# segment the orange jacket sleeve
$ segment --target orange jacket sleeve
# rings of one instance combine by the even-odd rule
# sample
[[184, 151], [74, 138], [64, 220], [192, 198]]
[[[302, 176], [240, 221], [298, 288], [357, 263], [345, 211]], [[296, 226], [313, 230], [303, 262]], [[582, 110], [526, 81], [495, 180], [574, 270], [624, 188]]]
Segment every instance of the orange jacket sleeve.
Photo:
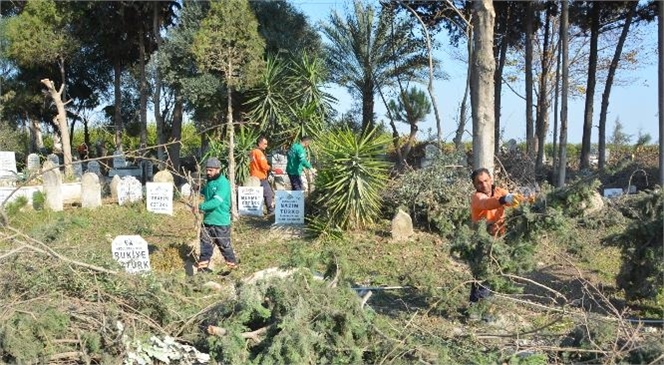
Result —
[[481, 192], [475, 192], [471, 198], [471, 218], [474, 223], [484, 218], [489, 223], [493, 223], [502, 219], [504, 215], [504, 206], [500, 203], [499, 199], [509, 193], [506, 190], [501, 188], [495, 188], [491, 197]]

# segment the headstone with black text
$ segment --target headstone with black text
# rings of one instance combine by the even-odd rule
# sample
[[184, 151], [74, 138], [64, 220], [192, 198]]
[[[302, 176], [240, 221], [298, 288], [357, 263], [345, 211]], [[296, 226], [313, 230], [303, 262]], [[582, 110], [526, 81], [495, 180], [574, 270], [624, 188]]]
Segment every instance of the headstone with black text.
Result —
[[155, 213], [173, 215], [173, 184], [165, 182], [146, 182], [146, 206], [148, 211]]
[[263, 187], [244, 187], [240, 186], [242, 187], [238, 187], [238, 211], [240, 215], [251, 216], [263, 216]]
[[275, 192], [276, 196], [275, 205], [275, 224], [304, 224], [305, 207], [304, 206], [304, 191], [289, 191], [279, 190]]
[[89, 172], [97, 174], [101, 174], [101, 169], [100, 165], [98, 161], [89, 161], [87, 165], [87, 172]]
[[135, 177], [131, 176], [126, 176], [121, 179], [118, 185], [118, 204], [123, 205], [127, 203], [132, 203], [140, 201], [143, 197], [142, 184]]
[[141, 236], [135, 235], [122, 235], [116, 237], [112, 242], [112, 257], [124, 267], [126, 272], [133, 274], [137, 273], [148, 272], [151, 270], [149, 255], [148, 244]]
[[15, 156], [15, 152], [11, 151], [0, 151], [0, 176], [14, 176], [17, 172], [16, 161]]
[[47, 156], [47, 160], [48, 160], [55, 166], [59, 166], [60, 164], [60, 160], [58, 156], [59, 155], [54, 154], [50, 154], [48, 155]]
[[72, 164], [73, 172], [75, 177], [77, 178], [81, 178], [83, 174], [83, 167], [82, 162], [78, 161], [74, 161]]

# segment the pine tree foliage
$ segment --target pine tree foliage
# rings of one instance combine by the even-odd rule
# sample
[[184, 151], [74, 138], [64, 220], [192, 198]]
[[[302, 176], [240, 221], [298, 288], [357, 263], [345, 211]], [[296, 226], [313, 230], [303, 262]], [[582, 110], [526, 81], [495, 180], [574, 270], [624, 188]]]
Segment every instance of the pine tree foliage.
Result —
[[[327, 282], [312, 279], [310, 275], [298, 273], [291, 279], [281, 279], [260, 282], [256, 285], [246, 285], [239, 288], [237, 300], [223, 303], [212, 322], [228, 330], [231, 334], [227, 336], [210, 338], [210, 350], [217, 360], [225, 364], [347, 364], [362, 363], [366, 352], [371, 346], [374, 333], [372, 312], [363, 310], [360, 306], [360, 298], [351, 290], [329, 286]], [[252, 331], [263, 327], [267, 328], [264, 338], [258, 343], [242, 338], [241, 333]]]

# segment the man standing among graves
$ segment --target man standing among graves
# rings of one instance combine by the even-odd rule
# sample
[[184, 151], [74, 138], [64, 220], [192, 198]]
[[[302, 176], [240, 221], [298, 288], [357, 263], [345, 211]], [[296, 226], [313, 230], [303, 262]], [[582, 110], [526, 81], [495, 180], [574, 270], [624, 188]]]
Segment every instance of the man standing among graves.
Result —
[[260, 180], [261, 187], [263, 187], [263, 191], [264, 201], [267, 208], [268, 215], [273, 214], [274, 213], [273, 198], [274, 194], [270, 185], [268, 182], [267, 177], [270, 167], [265, 156], [264, 152], [268, 144], [267, 140], [263, 135], [257, 139], [257, 147], [250, 152], [250, 162], [249, 166], [250, 172], [250, 176], [254, 176]]
[[231, 191], [229, 179], [221, 175], [221, 162], [216, 158], [212, 157], [207, 160], [206, 165], [207, 183], [201, 188], [201, 193], [204, 197], [204, 201], [199, 205], [198, 211], [204, 214], [203, 226], [201, 230], [200, 241], [200, 256], [197, 266], [198, 272], [210, 272], [209, 263], [213, 253], [215, 243], [219, 248], [229, 270], [237, 267], [237, 261], [231, 243]]
[[307, 154], [305, 148], [309, 146], [311, 142], [311, 137], [304, 136], [301, 141], [292, 145], [288, 153], [288, 158], [286, 172], [289, 178], [291, 184], [292, 190], [304, 190], [301, 178], [301, 175], [304, 168], [311, 170], [314, 170], [307, 158]]
[[[485, 168], [480, 168], [472, 172], [471, 177], [473, 184], [476, 190], [471, 197], [471, 219], [475, 223], [485, 219], [489, 233], [495, 237], [505, 234], [504, 220], [505, 206], [516, 206], [519, 202], [517, 196], [500, 187], [496, 187], [489, 171]], [[474, 282], [471, 287], [470, 300], [471, 303], [478, 303], [482, 299], [489, 297], [490, 291], [486, 285]]]

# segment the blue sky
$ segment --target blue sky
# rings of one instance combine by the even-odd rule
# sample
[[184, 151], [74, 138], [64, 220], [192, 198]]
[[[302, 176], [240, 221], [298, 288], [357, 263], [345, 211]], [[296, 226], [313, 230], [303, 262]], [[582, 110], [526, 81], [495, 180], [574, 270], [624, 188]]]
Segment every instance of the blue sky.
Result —
[[[614, 85], [611, 92], [608, 116], [607, 137], [611, 136], [616, 118], [622, 123], [625, 133], [632, 135], [634, 142], [639, 133], [651, 135], [653, 143], [658, 140], [657, 87], [657, 64], [656, 60], [657, 48], [657, 27], [654, 23], [643, 28], [644, 39], [641, 47], [650, 51], [649, 63], [625, 75], [630, 81], [624, 85]], [[444, 139], [450, 141], [456, 128], [456, 118], [458, 107], [463, 96], [466, 73], [466, 63], [456, 60], [451, 54], [456, 51], [444, 40], [445, 34], [439, 34], [435, 37], [443, 47], [435, 53], [435, 57], [442, 61], [443, 70], [450, 76], [447, 80], [435, 80], [434, 91], [441, 114], [443, 134]], [[503, 141], [513, 138], [519, 141], [525, 141], [525, 101], [503, 86], [503, 94], [501, 124], [504, 129]], [[291, 0], [292, 4], [299, 9], [315, 24], [320, 21], [327, 21], [333, 9], [342, 14], [350, 2], [346, 0]], [[584, 98], [570, 99], [568, 118], [569, 122], [568, 143], [580, 143], [582, 136]], [[329, 90], [339, 101], [335, 108], [341, 112], [346, 112], [354, 101], [346, 90], [332, 85]], [[419, 139], [426, 139], [429, 128], [435, 136], [435, 120], [433, 112], [420, 127]], [[596, 88], [593, 125], [598, 124], [601, 97], [604, 87], [599, 81]], [[385, 109], [380, 99], [376, 98], [376, 113], [379, 119], [386, 120]], [[553, 115], [551, 115], [548, 141], [553, 139]], [[593, 143], [597, 142], [598, 129], [593, 127], [592, 136]], [[406, 125], [400, 124], [400, 130], [406, 133]], [[518, 91], [523, 94], [523, 85]], [[470, 132], [471, 126], [467, 125], [466, 129]]]

